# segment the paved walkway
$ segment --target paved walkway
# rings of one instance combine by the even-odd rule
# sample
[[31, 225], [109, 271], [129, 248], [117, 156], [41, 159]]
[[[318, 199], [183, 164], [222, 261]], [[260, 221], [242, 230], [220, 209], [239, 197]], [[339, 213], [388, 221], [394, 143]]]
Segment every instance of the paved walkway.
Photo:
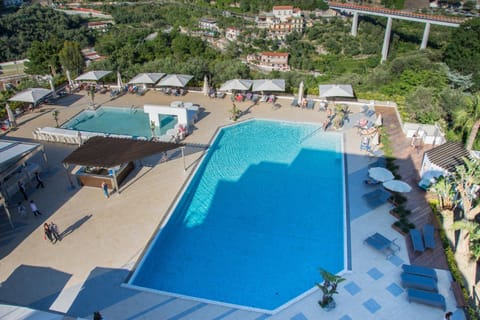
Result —
[[[94, 311], [100, 310], [107, 319], [294, 319], [400, 319], [411, 318], [442, 319], [443, 310], [407, 302], [405, 292], [400, 285], [401, 264], [409, 262], [405, 240], [390, 227], [395, 218], [388, 214], [389, 205], [385, 204], [374, 209], [369, 208], [361, 196], [373, 189], [363, 183], [367, 173], [367, 166], [375, 160], [359, 151], [360, 139], [355, 129], [346, 131], [345, 141], [348, 169], [348, 198], [350, 213], [352, 270], [344, 274], [346, 280], [339, 289], [336, 308], [328, 313], [317, 305], [322, 294], [314, 287], [300, 299], [274, 315], [249, 311], [242, 309], [128, 289], [122, 285], [159, 225], [201, 156], [201, 150], [190, 147], [185, 158], [188, 171], [184, 172], [182, 160], [178, 154], [171, 154], [168, 163], [160, 163], [160, 157], [145, 158], [121, 189], [121, 194], [105, 199], [100, 189], [87, 187], [71, 189], [61, 162], [75, 147], [45, 143], [49, 163], [44, 174], [46, 188], [37, 190], [29, 187], [29, 195], [45, 213], [42, 217], [34, 218], [31, 214], [26, 220], [14, 215], [14, 222], [17, 227], [14, 231], [2, 231], [0, 246], [0, 301], [46, 311], [55, 311], [76, 317], [91, 318]], [[229, 119], [230, 100], [211, 100], [198, 93], [190, 93], [183, 97], [169, 97], [156, 92], [149, 92], [144, 96], [127, 95], [105, 104], [115, 106], [141, 106], [146, 103], [167, 104], [174, 99], [198, 103], [205, 108], [191, 136], [186, 139], [187, 143], [208, 144], [219, 126], [231, 123]], [[80, 94], [61, 99], [62, 106], [44, 106], [43, 111], [21, 116], [19, 130], [10, 132], [6, 138], [28, 140], [32, 137], [31, 132], [37, 127], [56, 126], [51, 113], [54, 108], [60, 111], [60, 122], [65, 121], [86, 107], [89, 98]], [[275, 110], [267, 103], [251, 106], [245, 102], [237, 105], [245, 112], [241, 119], [264, 118], [304, 122], [322, 123], [326, 116], [324, 112], [305, 110], [289, 107], [290, 101], [280, 99], [281, 109]], [[389, 238], [397, 238], [401, 251], [390, 259], [363, 244], [363, 240], [375, 232], [380, 232]], [[43, 240], [42, 223], [54, 220], [64, 234], [63, 241], [54, 245]], [[449, 287], [449, 272], [439, 270], [439, 292], [446, 297], [448, 310], [455, 310], [455, 302]], [[108, 100], [108, 96], [97, 95], [96, 102], [101, 103]], [[351, 107], [356, 114], [360, 111], [358, 107]]]

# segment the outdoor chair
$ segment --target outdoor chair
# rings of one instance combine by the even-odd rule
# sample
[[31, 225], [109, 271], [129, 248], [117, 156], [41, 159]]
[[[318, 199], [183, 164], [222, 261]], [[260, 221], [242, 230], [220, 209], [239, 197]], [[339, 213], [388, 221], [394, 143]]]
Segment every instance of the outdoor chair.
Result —
[[404, 288], [411, 288], [423, 290], [427, 291], [438, 292], [438, 289], [436, 280], [432, 278], [403, 272], [401, 275], [401, 283]]
[[269, 97], [268, 95], [263, 95], [260, 99], [259, 101], [262, 102], [267, 102], [267, 101]]
[[446, 309], [446, 305], [445, 298], [440, 294], [412, 288], [407, 288], [407, 298], [409, 302], [417, 302], [422, 304], [429, 305], [434, 307], [438, 307], [445, 311]]
[[437, 276], [436, 271], [432, 268], [425, 267], [413, 265], [403, 264], [402, 266], [403, 272], [411, 274], [431, 278], [437, 281]]
[[255, 105], [258, 101], [259, 103], [260, 98], [261, 97], [257, 94], [253, 94], [252, 99], [252, 101]]
[[388, 192], [382, 189], [377, 189], [362, 196], [367, 202], [370, 206], [371, 208], [375, 208], [386, 203], [389, 198], [391, 197], [391, 193]]
[[309, 109], [313, 110], [315, 105], [315, 102], [313, 100], [309, 100], [308, 99], [306, 108]]
[[298, 98], [294, 98], [291, 103], [290, 105], [294, 107], [298, 107]]
[[224, 99], [223, 98], [225, 97], [225, 93], [223, 92], [217, 92], [216, 94], [216, 98]]
[[434, 226], [430, 224], [425, 224], [423, 227], [423, 236], [425, 244], [425, 247], [430, 249], [434, 249], [436, 245], [435, 243], [434, 234]]
[[411, 229], [410, 231], [410, 235], [412, 242], [414, 250], [414, 251], [423, 252], [425, 251], [425, 247], [423, 241], [422, 236], [419, 230], [415, 229]]
[[385, 254], [387, 259], [395, 254], [395, 252], [399, 251], [400, 250], [400, 246], [395, 243], [395, 239], [391, 240], [385, 237], [379, 233], [375, 233], [364, 240], [364, 243], [367, 244], [373, 248]]

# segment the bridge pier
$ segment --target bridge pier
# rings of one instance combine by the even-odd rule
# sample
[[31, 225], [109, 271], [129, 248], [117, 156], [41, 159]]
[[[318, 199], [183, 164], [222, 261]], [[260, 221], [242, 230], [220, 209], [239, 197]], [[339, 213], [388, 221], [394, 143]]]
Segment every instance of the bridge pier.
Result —
[[425, 27], [421, 44], [420, 49], [426, 49], [428, 41], [430, 28], [430, 24], [428, 21], [425, 26]]
[[393, 20], [391, 16], [389, 16], [387, 22], [386, 28], [383, 45], [382, 50], [382, 52], [381, 63], [385, 62], [387, 59], [389, 47], [391, 31], [392, 27], [392, 20]]
[[351, 31], [351, 35], [355, 37], [357, 36], [358, 24], [358, 16], [359, 16], [358, 12], [355, 11], [353, 14], [352, 24]]

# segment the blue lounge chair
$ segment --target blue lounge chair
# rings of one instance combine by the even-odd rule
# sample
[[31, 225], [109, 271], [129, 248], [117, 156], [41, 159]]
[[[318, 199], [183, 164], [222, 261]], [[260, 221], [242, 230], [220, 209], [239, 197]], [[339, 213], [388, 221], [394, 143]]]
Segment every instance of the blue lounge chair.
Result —
[[395, 239], [391, 240], [378, 233], [376, 233], [366, 238], [368, 239], [365, 239], [364, 243], [385, 254], [387, 259], [393, 255], [398, 251], [400, 250], [400, 247], [395, 243]]
[[440, 308], [445, 311], [446, 309], [446, 305], [445, 298], [441, 295], [437, 293], [428, 292], [428, 291], [419, 290], [412, 288], [407, 288], [407, 298], [409, 302], [416, 302]]
[[312, 109], [313, 111], [315, 104], [316, 103], [312, 100], [308, 100], [307, 103], [307, 104], [306, 108], [308, 109]]
[[434, 234], [434, 226], [430, 224], [425, 224], [423, 227], [423, 235], [426, 249], [427, 248], [434, 249], [436, 245], [435, 243]]
[[413, 288], [427, 291], [438, 292], [438, 289], [436, 280], [432, 278], [403, 272], [401, 276], [401, 283], [404, 288]]
[[370, 206], [371, 208], [375, 208], [387, 202], [387, 200], [391, 197], [390, 193], [382, 189], [377, 189], [362, 196], [367, 202]]
[[403, 271], [406, 273], [412, 274], [420, 276], [432, 278], [432, 279], [437, 280], [437, 276], [436, 271], [432, 268], [425, 267], [413, 265], [403, 264], [402, 267]]
[[423, 252], [425, 251], [425, 247], [423, 241], [422, 236], [419, 230], [415, 229], [411, 229], [410, 231], [410, 235], [412, 242], [414, 250], [414, 251]]
[[298, 98], [294, 98], [292, 102], [291, 101], [291, 106], [296, 107], [298, 107]]

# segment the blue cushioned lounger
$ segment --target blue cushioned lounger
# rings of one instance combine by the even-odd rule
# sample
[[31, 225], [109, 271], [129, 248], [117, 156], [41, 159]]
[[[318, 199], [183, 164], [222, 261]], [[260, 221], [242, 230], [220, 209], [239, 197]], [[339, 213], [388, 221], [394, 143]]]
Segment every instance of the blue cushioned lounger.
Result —
[[395, 252], [400, 250], [400, 248], [394, 241], [396, 240], [390, 240], [378, 233], [375, 233], [367, 238], [364, 242], [379, 251], [380, 251], [385, 254], [387, 258], [388, 258], [394, 254]]
[[436, 280], [432, 278], [416, 275], [404, 272], [403, 272], [401, 276], [401, 283], [403, 287], [408, 288], [414, 288], [423, 290], [436, 292], [438, 291], [437, 286]]
[[402, 268], [406, 274], [407, 273], [417, 275], [427, 277], [437, 280], [437, 276], [436, 271], [432, 268], [425, 267], [413, 265], [404, 264], [403, 263]]
[[428, 292], [428, 291], [419, 290], [411, 288], [407, 288], [407, 298], [409, 302], [413, 302], [412, 301], [432, 306], [442, 308], [445, 312], [446, 308], [446, 305], [445, 298], [441, 295], [437, 293]]
[[423, 235], [426, 249], [427, 248], [434, 249], [435, 247], [434, 230], [434, 226], [430, 224], [425, 224], [423, 227]]
[[423, 241], [422, 236], [419, 230], [415, 229], [411, 229], [410, 231], [410, 235], [412, 242], [414, 250], [414, 251], [423, 252], [425, 251], [425, 249]]

